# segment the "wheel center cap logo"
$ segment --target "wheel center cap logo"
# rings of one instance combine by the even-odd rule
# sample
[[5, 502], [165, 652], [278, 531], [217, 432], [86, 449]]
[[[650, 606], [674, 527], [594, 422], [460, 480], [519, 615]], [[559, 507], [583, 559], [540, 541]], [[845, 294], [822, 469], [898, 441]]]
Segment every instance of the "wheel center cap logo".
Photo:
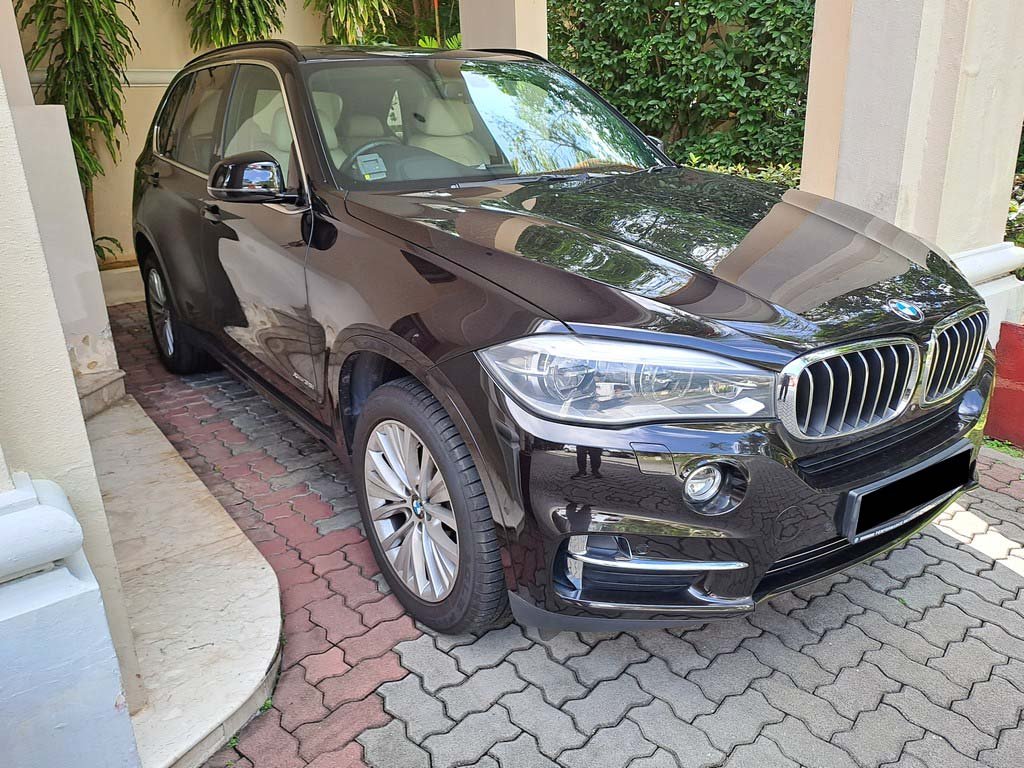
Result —
[[412, 510], [415, 516], [421, 517], [423, 513], [423, 503], [418, 499], [412, 501]]
[[902, 318], [912, 322], [921, 322], [924, 318], [924, 312], [915, 304], [899, 299], [890, 299], [886, 305], [887, 309]]

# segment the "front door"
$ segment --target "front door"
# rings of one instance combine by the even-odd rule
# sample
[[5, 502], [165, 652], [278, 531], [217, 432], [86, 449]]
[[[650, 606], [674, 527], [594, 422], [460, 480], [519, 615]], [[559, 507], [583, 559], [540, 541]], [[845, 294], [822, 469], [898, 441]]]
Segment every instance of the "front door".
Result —
[[219, 342], [252, 373], [312, 413], [316, 412], [313, 371], [308, 338], [309, 315], [304, 270], [307, 247], [301, 220], [308, 214], [300, 159], [296, 149], [288, 107], [277, 72], [265, 64], [240, 63], [224, 120], [224, 157], [259, 149], [272, 155], [281, 166], [290, 190], [300, 194], [300, 205], [229, 203], [205, 197], [203, 245], [207, 287]]

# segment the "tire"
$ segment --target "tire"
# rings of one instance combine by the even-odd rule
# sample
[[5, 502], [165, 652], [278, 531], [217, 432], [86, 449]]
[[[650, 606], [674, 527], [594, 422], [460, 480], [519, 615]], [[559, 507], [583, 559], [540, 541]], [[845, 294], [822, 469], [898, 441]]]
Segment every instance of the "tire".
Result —
[[169, 372], [177, 374], [189, 374], [208, 370], [214, 366], [212, 358], [202, 349], [191, 342], [183, 325], [176, 316], [167, 281], [155, 259], [146, 259], [143, 265], [143, 275], [147, 313], [151, 331], [158, 355], [163, 365]]
[[[438, 400], [416, 379], [409, 377], [383, 384], [372, 393], [365, 403], [356, 426], [353, 461], [359, 505], [368, 540], [390, 588], [414, 619], [440, 632], [457, 633], [490, 628], [508, 617], [508, 600], [498, 540], [488, 501], [475, 464], [454, 423]], [[407, 476], [405, 498], [399, 493], [389, 494], [396, 484], [382, 485], [381, 463], [393, 470], [385, 446], [384, 437], [392, 447], [405, 445], [415, 470]], [[458, 551], [457, 568], [452, 576], [448, 554]], [[406, 535], [389, 542], [403, 526]], [[443, 485], [439, 485], [431, 464], [439, 471]], [[412, 435], [404, 444], [402, 426]], [[393, 514], [381, 518], [380, 512], [385, 509]], [[429, 452], [432, 462], [425, 459], [424, 449]], [[429, 479], [420, 486], [423, 476]]]

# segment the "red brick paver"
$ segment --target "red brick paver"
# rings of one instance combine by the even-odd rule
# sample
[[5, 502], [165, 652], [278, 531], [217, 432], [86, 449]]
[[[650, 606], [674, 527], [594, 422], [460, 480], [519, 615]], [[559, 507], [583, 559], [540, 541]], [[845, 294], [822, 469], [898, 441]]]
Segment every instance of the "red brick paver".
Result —
[[[226, 747], [206, 764], [210, 768], [233, 764], [237, 768], [362, 767], [362, 747], [353, 739], [366, 729], [382, 726], [390, 720], [375, 692], [382, 683], [406, 676], [393, 649], [396, 644], [421, 635], [393, 597], [385, 593], [367, 542], [355, 526], [348, 472], [320, 444], [248, 388], [223, 372], [181, 377], [166, 373], [155, 355], [142, 303], [111, 307], [111, 321], [121, 365], [127, 373], [127, 388], [276, 570], [281, 589], [284, 620], [282, 671], [270, 707], [240, 733], [236, 748]], [[320, 532], [316, 524], [347, 512], [347, 527]]]

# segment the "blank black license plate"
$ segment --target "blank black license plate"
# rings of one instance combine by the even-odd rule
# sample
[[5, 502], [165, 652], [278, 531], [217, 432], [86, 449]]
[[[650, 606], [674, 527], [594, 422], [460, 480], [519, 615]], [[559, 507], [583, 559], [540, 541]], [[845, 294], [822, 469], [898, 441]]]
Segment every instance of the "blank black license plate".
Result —
[[898, 527], [939, 504], [970, 483], [972, 478], [971, 447], [967, 445], [961, 449], [953, 449], [953, 454], [931, 460], [865, 487], [849, 491], [844, 500], [840, 521], [840, 532], [854, 543], [881, 534]]

